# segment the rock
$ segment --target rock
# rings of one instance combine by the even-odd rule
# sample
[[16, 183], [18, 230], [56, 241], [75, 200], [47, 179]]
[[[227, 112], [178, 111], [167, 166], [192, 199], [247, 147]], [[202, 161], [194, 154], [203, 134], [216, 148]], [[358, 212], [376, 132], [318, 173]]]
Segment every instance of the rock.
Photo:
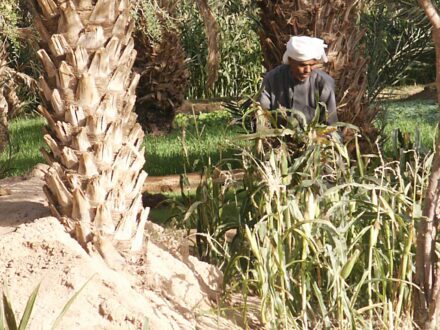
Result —
[[36, 165], [35, 165], [29, 175], [29, 177], [37, 177], [43, 179], [49, 168], [49, 165], [40, 163]]
[[0, 197], [3, 196], [11, 195], [12, 193], [11, 189], [4, 187], [0, 187]]

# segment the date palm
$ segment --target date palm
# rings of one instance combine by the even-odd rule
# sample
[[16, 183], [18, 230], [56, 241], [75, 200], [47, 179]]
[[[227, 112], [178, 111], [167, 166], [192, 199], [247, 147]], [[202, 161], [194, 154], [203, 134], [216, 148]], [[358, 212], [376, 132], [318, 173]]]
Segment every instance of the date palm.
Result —
[[363, 33], [356, 24], [361, 6], [363, 1], [345, 0], [320, 0], [316, 1], [300, 0], [295, 1], [291, 0], [259, 0], [258, 4], [261, 10], [261, 23], [260, 38], [264, 56], [264, 64], [267, 69], [271, 69], [280, 63], [285, 49], [285, 45], [291, 35], [308, 35], [322, 38], [328, 45], [328, 56], [329, 60], [324, 69], [336, 80], [336, 94], [338, 106], [338, 114], [339, 120], [357, 125], [363, 134], [373, 143], [378, 133], [372, 123], [379, 109], [368, 106], [366, 97], [367, 79], [367, 59], [364, 55], [363, 48], [361, 41]]
[[[440, 157], [440, 135], [439, 126], [437, 126], [437, 134], [431, 171], [423, 205], [423, 217], [417, 227], [416, 273], [414, 281], [417, 286], [420, 286], [421, 290], [415, 294], [415, 319], [420, 329], [438, 329], [440, 322], [440, 266], [438, 252], [439, 228], [440, 228], [439, 217], [440, 206], [439, 197]], [[418, 0], [418, 3], [424, 12], [431, 25], [432, 36], [436, 55], [436, 73], [437, 103], [440, 104], [440, 12], [438, 9], [438, 2], [429, 0]], [[413, 4], [416, 0], [407, 2]]]
[[[4, 0], [0, 2], [0, 153], [5, 149], [9, 142], [8, 121], [23, 108], [26, 102], [20, 97], [18, 92], [23, 87], [33, 92], [35, 91], [35, 82], [33, 78], [22, 71], [23, 67], [19, 68], [13, 65], [14, 61], [14, 57], [9, 54], [8, 49], [11, 44], [17, 45], [19, 41], [26, 45], [22, 48], [28, 47], [35, 43], [36, 36], [33, 30], [28, 27], [28, 21], [24, 18], [25, 14], [18, 4], [13, 0]], [[28, 61], [25, 66], [32, 71], [32, 61]], [[15, 52], [19, 51], [21, 47], [15, 47]]]
[[[153, 3], [148, 0], [140, 3], [137, 9], [137, 26], [135, 34], [135, 48], [139, 52], [134, 67], [141, 75], [137, 91], [138, 98], [136, 105], [136, 112], [139, 117], [139, 121], [146, 132], [155, 134], [166, 133], [171, 129], [176, 110], [183, 103], [189, 82], [190, 76], [186, 54], [181, 41], [181, 34], [178, 27], [176, 8], [179, 2], [174, 0], [161, 0]], [[147, 10], [155, 10], [153, 18]], [[156, 31], [156, 35], [152, 35], [151, 30]]]
[[[9, 65], [9, 58], [7, 48], [7, 43], [5, 40], [0, 46], [0, 153], [5, 150], [9, 142], [9, 130], [8, 132], [9, 120], [23, 108], [26, 102], [18, 95], [17, 91], [23, 86], [34, 92], [36, 84], [34, 79], [30, 76], [22, 72], [17, 71]], [[29, 41], [33, 36], [29, 29], [23, 28], [16, 30], [17, 35], [22, 39], [27, 38]]]
[[[135, 35], [135, 42], [138, 55], [135, 65], [136, 70], [141, 74], [139, 85], [137, 91], [138, 99], [136, 107], [140, 122], [145, 130], [150, 133], [166, 133], [171, 129], [176, 111], [183, 103], [190, 81], [190, 74], [187, 55], [182, 42], [181, 26], [182, 22], [181, 11], [185, 1], [179, 0], [146, 0], [141, 2], [137, 11], [137, 27]], [[213, 13], [206, 0], [190, 0], [196, 5], [204, 24], [208, 47], [207, 72], [207, 84], [206, 89], [212, 89], [218, 77], [218, 72], [220, 64], [220, 54], [219, 43], [220, 30]], [[154, 19], [146, 11], [146, 7], [155, 10]], [[152, 38], [150, 30], [155, 30], [157, 35]]]
[[42, 48], [38, 52], [45, 70], [39, 81], [43, 102], [38, 109], [48, 122], [44, 138], [49, 150], [41, 149], [50, 167], [45, 177], [44, 189], [52, 214], [58, 218], [81, 245], [89, 251], [96, 249], [110, 264], [123, 261], [114, 244], [121, 241], [129, 242], [131, 250], [140, 250], [143, 239], [143, 230], [149, 211], [142, 206], [141, 190], [147, 175], [142, 169], [145, 161], [142, 145], [144, 134], [133, 111], [136, 98], [135, 91], [140, 76], [131, 71], [136, 57], [132, 35], [134, 24], [130, 17], [130, 0], [31, 0], [31, 6], [35, 16], [35, 24], [42, 38]]

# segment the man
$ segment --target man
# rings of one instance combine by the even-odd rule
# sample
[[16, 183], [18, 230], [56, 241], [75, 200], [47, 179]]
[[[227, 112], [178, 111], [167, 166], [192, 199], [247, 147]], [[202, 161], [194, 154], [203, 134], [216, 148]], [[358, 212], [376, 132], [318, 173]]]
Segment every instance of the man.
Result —
[[337, 121], [336, 103], [334, 89], [334, 80], [329, 75], [322, 71], [315, 68], [320, 61], [328, 62], [325, 52], [326, 45], [322, 39], [303, 36], [295, 36], [290, 38], [286, 46], [286, 50], [283, 57], [283, 64], [268, 72], [264, 77], [262, 94], [260, 100], [261, 106], [266, 109], [274, 110], [283, 107], [289, 109], [296, 109], [303, 113], [308, 123], [314, 118], [317, 106], [320, 102], [324, 103], [326, 107], [320, 107], [320, 121], [327, 124], [331, 124]]

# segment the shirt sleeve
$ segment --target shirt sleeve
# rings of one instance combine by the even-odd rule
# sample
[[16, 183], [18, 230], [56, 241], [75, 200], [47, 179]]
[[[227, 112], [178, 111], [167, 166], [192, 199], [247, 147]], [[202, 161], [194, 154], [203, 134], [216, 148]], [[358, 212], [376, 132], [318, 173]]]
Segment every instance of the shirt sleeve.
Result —
[[272, 102], [271, 101], [271, 89], [269, 81], [268, 76], [266, 75], [263, 80], [262, 86], [261, 90], [260, 103], [263, 109], [270, 110]]
[[321, 99], [326, 105], [326, 112], [327, 124], [332, 124], [338, 121], [337, 112], [335, 93], [335, 84], [333, 79], [329, 80], [325, 80], [324, 83], [321, 94]]

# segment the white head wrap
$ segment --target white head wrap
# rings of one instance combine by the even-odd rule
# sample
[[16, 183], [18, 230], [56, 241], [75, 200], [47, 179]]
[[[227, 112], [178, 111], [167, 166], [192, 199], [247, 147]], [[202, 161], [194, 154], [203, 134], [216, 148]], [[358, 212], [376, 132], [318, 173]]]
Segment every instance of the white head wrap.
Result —
[[301, 62], [310, 60], [314, 59], [317, 60], [321, 60], [324, 62], [328, 61], [327, 57], [325, 53], [325, 49], [327, 46], [322, 39], [318, 38], [311, 37], [305, 36], [292, 36], [286, 45], [286, 50], [283, 56], [283, 64], [288, 64], [288, 57]]

